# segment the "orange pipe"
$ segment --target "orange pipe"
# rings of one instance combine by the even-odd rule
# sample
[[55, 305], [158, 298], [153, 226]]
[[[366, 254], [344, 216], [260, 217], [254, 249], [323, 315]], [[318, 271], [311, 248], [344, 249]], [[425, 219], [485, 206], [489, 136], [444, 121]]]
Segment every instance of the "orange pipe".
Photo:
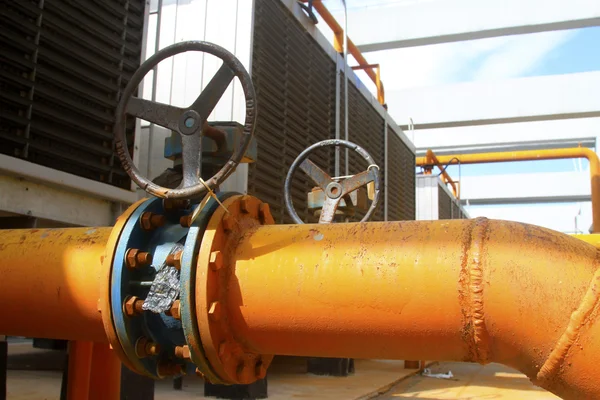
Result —
[[261, 226], [250, 229], [231, 251], [229, 265], [235, 265], [235, 273], [221, 285], [227, 285], [226, 304], [227, 319], [238, 341], [258, 353], [302, 356], [475, 361], [482, 363], [497, 362], [519, 369], [535, 383], [565, 398], [600, 398], [600, 372], [596, 366], [600, 350], [600, 324], [595, 324], [598, 314], [599, 255], [595, 247], [572, 237], [542, 228], [519, 223], [482, 219], [469, 220], [366, 223], [362, 224], [282, 225]]
[[68, 376], [67, 393], [67, 400], [88, 400], [89, 396], [92, 365], [92, 360], [94, 343], [86, 341], [71, 341], [69, 344]]
[[111, 228], [71, 228], [67, 229], [0, 230], [0, 304], [4, 305], [0, 312], [0, 334], [102, 342], [107, 341], [100, 313], [98, 309], [103, 272], [101, 261]]
[[[360, 66], [365, 66], [364, 70], [376, 86], [378, 89], [378, 100], [380, 104], [384, 104], [385, 100], [383, 86], [380, 82], [379, 74], [374, 71], [374, 67], [370, 65], [363, 55], [350, 38], [347, 38], [348, 52], [350, 54], [354, 57]], [[314, 9], [318, 12], [321, 17], [327, 24], [334, 34], [334, 47], [337, 52], [343, 52], [343, 40], [344, 30], [339, 24], [326, 7], [321, 0], [315, 0], [313, 4]]]
[[600, 232], [600, 162], [597, 153], [587, 148], [576, 147], [578, 148], [570, 148], [543, 150], [536, 150], [505, 152], [498, 152], [474, 154], [462, 154], [439, 156], [435, 156], [431, 150], [428, 150], [426, 156], [416, 158], [416, 166], [431, 167], [436, 164], [435, 159], [438, 165], [457, 164], [465, 164], [488, 163], [518, 161], [546, 160], [557, 159], [585, 158], [589, 161], [590, 167], [592, 212], [593, 216], [593, 232]]
[[116, 400], [120, 399], [121, 368], [121, 363], [118, 357], [107, 343], [94, 343], [93, 352], [93, 360], [92, 364], [89, 396], [89, 400]]
[[441, 163], [438, 158], [433, 152], [432, 150], [428, 150], [425, 157], [426, 161], [426, 165], [416, 164], [417, 166], [425, 166], [425, 174], [427, 175], [431, 174], [433, 166], [437, 166], [441, 170], [442, 180], [445, 184], [450, 184], [452, 188], [455, 198], [460, 199], [460, 194], [456, 182], [452, 179], [448, 173], [444, 168], [447, 163]]

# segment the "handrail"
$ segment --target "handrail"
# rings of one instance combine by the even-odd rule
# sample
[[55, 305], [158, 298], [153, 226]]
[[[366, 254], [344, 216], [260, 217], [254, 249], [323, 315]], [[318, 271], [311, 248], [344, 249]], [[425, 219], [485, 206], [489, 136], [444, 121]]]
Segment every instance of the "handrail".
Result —
[[[460, 199], [460, 192], [458, 182], [453, 180], [448, 173], [445, 168], [447, 163], [441, 163], [437, 156], [436, 156], [432, 150], [428, 150], [425, 156], [417, 158], [417, 166], [422, 166], [426, 175], [430, 175], [434, 166], [437, 166], [440, 171], [440, 176], [442, 177], [442, 181], [447, 185], [449, 184], [452, 188], [455, 198]], [[418, 162], [419, 159], [425, 159], [425, 163], [419, 164]]]
[[[381, 83], [378, 64], [369, 64], [360, 51], [350, 38], [347, 38], [348, 52], [355, 58], [358, 63], [358, 67], [352, 67], [352, 69], [363, 69], [377, 87], [377, 97], [380, 104], [385, 106], [385, 96], [382, 83]], [[344, 30], [322, 2], [321, 0], [314, 0], [312, 5], [333, 32], [334, 34], [334, 47], [337, 52], [340, 53], [344, 52], [343, 45]], [[308, 2], [308, 0], [302, 0], [302, 2]]]
[[[587, 158], [590, 164], [591, 194], [593, 221], [593, 233], [600, 232], [600, 161], [596, 152], [588, 148], [577, 147], [571, 148], [540, 150], [512, 151], [508, 152], [497, 152], [473, 154], [460, 154], [440, 156], [435, 156], [430, 149], [425, 157], [416, 157], [416, 165], [426, 168], [431, 168], [435, 165], [460, 164], [470, 164], [504, 162], [579, 158]], [[431, 158], [430, 153], [435, 157], [435, 161]]]

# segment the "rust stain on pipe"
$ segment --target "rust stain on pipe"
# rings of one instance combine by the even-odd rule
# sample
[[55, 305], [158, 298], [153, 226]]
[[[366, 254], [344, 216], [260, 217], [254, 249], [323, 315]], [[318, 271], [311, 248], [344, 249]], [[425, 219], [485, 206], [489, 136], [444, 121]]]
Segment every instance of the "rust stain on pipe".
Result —
[[486, 238], [488, 219], [474, 219], [473, 227], [469, 234], [469, 239], [465, 242], [459, 278], [459, 298], [462, 308], [464, 337], [470, 348], [470, 360], [484, 364], [489, 362], [489, 335], [485, 325], [484, 302], [483, 292], [484, 288], [482, 259], [484, 244]]
[[600, 347], [600, 324], [596, 323], [598, 316], [598, 252], [596, 248], [576, 238], [531, 225], [479, 218], [474, 220], [364, 223], [355, 224], [258, 226], [248, 230], [239, 241], [223, 245], [227, 267], [233, 271], [222, 284], [227, 288], [226, 317], [238, 341], [259, 353], [307, 356], [403, 359], [425, 359], [497, 362], [519, 369], [535, 383], [565, 398], [600, 398], [600, 376], [596, 364]]

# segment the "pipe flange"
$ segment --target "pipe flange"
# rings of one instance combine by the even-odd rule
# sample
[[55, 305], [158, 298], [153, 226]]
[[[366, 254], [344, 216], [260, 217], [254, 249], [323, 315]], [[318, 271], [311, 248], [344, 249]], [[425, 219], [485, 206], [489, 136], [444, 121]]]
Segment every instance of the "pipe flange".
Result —
[[260, 225], [275, 224], [267, 204], [254, 197], [245, 195], [229, 198], [214, 212], [203, 235], [198, 256], [198, 263], [195, 294], [196, 314], [204, 351], [212, 369], [225, 384], [249, 384], [264, 377], [267, 369], [273, 359], [273, 355], [258, 354], [243, 343], [237, 341], [229, 322], [234, 314], [229, 313], [242, 304], [228, 304], [229, 290], [234, 290], [235, 276], [235, 263], [232, 262], [236, 245], [243, 233]]
[[184, 207], [177, 208], [166, 211], [162, 200], [155, 198], [138, 202], [126, 212], [127, 218], [119, 221], [112, 233], [119, 238], [110, 238], [104, 262], [109, 264], [108, 291], [108, 310], [104, 304], [103, 318], [109, 342], [124, 364], [136, 373], [157, 379], [183, 372], [185, 361], [176, 357], [175, 348], [186, 344], [181, 323], [178, 318], [165, 313], [159, 314], [142, 310], [141, 306], [148, 293], [156, 272], [165, 262], [173, 247], [184, 240], [189, 230], [180, 224], [181, 218], [189, 215], [191, 209]]
[[[189, 230], [185, 244], [181, 261], [181, 273], [180, 277], [181, 287], [180, 295], [181, 305], [181, 321], [186, 341], [189, 347], [190, 355], [190, 360], [197, 366], [198, 370], [203, 376], [207, 380], [214, 384], [221, 384], [225, 383], [220, 378], [212, 369], [203, 348], [197, 321], [196, 317], [195, 296], [197, 256], [199, 251], [201, 239], [212, 215], [219, 206], [219, 205], [212, 197], [193, 223]], [[225, 193], [221, 192], [217, 194], [218, 199], [222, 202], [236, 194], [234, 193]]]

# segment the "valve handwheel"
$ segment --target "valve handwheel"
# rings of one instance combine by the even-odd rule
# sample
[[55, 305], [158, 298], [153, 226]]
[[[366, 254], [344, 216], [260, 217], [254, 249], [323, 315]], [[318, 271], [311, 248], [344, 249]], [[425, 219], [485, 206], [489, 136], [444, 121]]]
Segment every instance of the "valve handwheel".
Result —
[[[207, 193], [207, 185], [212, 191], [235, 170], [251, 142], [255, 127], [256, 111], [256, 94], [250, 76], [242, 64], [233, 54], [221, 47], [211, 43], [196, 41], [188, 41], [175, 44], [160, 50], [142, 64], [134, 74], [125, 89], [116, 110], [116, 120], [114, 131], [117, 153], [125, 170], [134, 182], [150, 194], [160, 198], [185, 199], [199, 198]], [[224, 61], [222, 65], [191, 106], [183, 108], [134, 97], [133, 93], [148, 72], [165, 59], [190, 50], [212, 54]], [[179, 133], [182, 141], [182, 156], [183, 178], [181, 185], [175, 189], [164, 188], [151, 182], [147, 177], [143, 176], [134, 164], [129, 153], [125, 134], [126, 118], [127, 114], [143, 119]], [[207, 119], [230, 84], [235, 77], [239, 79], [244, 92], [246, 103], [246, 114], [242, 140], [241, 144], [228, 161], [213, 177], [203, 183], [200, 178], [202, 135]]]
[[[330, 139], [313, 144], [303, 151], [292, 164], [286, 178], [284, 188], [284, 197], [287, 210], [292, 219], [298, 224], [304, 223], [299, 217], [294, 208], [291, 195], [291, 180], [295, 171], [299, 168], [311, 178], [317, 186], [321, 188], [326, 196], [321, 212], [319, 223], [328, 223], [332, 222], [341, 199], [353, 191], [374, 181], [375, 192], [369, 209], [360, 222], [365, 222], [370, 219], [378, 205], [380, 198], [381, 179], [378, 166], [368, 152], [358, 145], [348, 141], [336, 139]], [[309, 155], [318, 149], [330, 146], [340, 146], [353, 150], [366, 160], [369, 166], [367, 170], [352, 176], [337, 180], [331, 177], [314, 163], [308, 159]]]

